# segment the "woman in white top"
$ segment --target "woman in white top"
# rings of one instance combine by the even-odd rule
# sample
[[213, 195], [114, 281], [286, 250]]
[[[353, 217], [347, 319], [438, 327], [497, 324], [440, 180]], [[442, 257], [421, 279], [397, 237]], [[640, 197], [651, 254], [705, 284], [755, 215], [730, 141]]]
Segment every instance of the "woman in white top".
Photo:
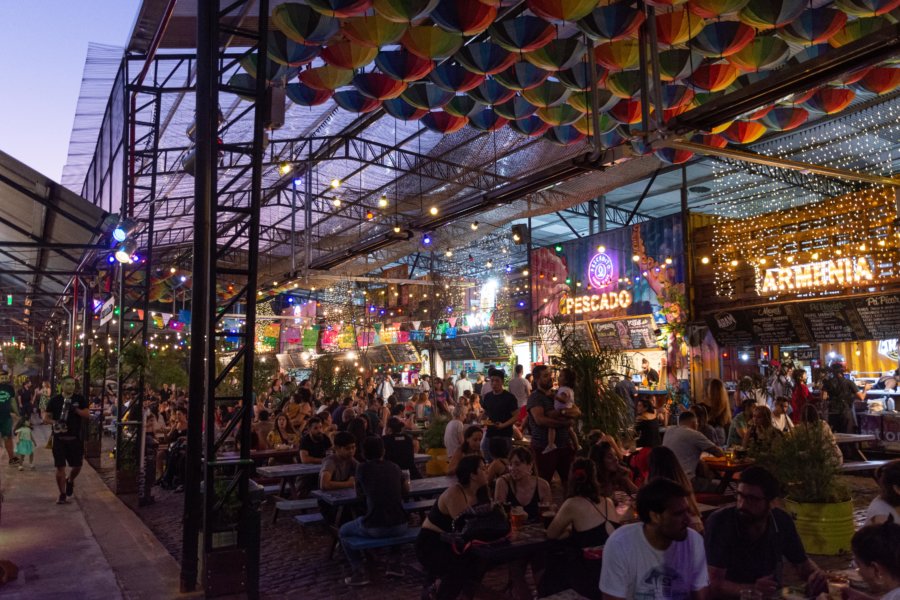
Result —
[[467, 414], [469, 408], [465, 405], [461, 404], [453, 407], [453, 417], [447, 424], [444, 434], [444, 445], [447, 451], [448, 457], [452, 457], [456, 452], [463, 442], [463, 435], [465, 427], [465, 421]]
[[875, 478], [880, 488], [880, 494], [870, 504], [866, 513], [866, 524], [881, 523], [892, 517], [894, 522], [900, 525], [900, 458], [889, 462], [875, 471]]
[[[881, 600], [900, 600], [900, 524], [891, 521], [885, 523], [865, 526], [855, 533], [851, 541], [852, 552], [860, 575], [873, 593], [881, 595]], [[869, 600], [879, 596], [870, 596], [850, 588], [843, 591], [843, 598], [853, 600]]]

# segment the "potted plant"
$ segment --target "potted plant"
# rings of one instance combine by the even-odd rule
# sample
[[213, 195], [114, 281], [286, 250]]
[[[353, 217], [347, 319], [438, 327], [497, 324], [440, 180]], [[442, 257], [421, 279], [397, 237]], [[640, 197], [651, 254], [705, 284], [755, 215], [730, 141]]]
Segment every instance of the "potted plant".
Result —
[[833, 439], [824, 422], [819, 422], [812, 425], [800, 424], [789, 434], [777, 440], [768, 449], [750, 449], [750, 455], [760, 464], [770, 469], [784, 486], [786, 494], [786, 510], [792, 515], [807, 552], [815, 554], [835, 555], [850, 550], [850, 541], [854, 531], [853, 506], [849, 487], [840, 476], [840, 458], [834, 449]]
[[435, 417], [427, 428], [423, 433], [422, 440], [427, 449], [426, 451], [432, 458], [426, 465], [426, 472], [429, 476], [440, 475], [446, 475], [449, 463], [446, 449], [444, 445], [444, 435], [449, 419], [442, 417]]

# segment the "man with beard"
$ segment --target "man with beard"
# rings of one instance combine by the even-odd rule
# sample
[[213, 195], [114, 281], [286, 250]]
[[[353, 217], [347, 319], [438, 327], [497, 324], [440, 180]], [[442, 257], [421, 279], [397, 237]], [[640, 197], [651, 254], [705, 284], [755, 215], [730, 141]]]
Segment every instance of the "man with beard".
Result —
[[663, 478], [658, 478], [645, 485], [637, 494], [636, 507], [641, 522], [622, 526], [611, 535], [604, 546], [601, 574], [599, 584], [604, 600], [629, 599], [677, 600], [687, 599], [704, 600], [708, 597], [709, 580], [702, 536], [688, 526], [693, 522], [688, 500], [689, 492], [676, 482]]
[[759, 466], [753, 466], [742, 472], [737, 491], [737, 506], [720, 509], [710, 516], [706, 524], [706, 551], [709, 558], [709, 571], [712, 595], [717, 598], [739, 598], [741, 590], [752, 588], [760, 592], [763, 598], [772, 597], [783, 585], [782, 570], [785, 557], [807, 582], [807, 597], [814, 597], [827, 589], [826, 576], [806, 554], [792, 519], [785, 511], [774, 507], [773, 503], [778, 494], [779, 483], [769, 471]]

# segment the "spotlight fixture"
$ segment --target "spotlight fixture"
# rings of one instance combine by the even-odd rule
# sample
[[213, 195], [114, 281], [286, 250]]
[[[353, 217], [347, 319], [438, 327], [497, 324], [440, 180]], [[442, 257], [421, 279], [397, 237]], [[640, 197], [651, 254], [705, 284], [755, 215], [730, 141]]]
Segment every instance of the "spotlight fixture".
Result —
[[379, 198], [378, 205], [381, 208], [386, 208], [388, 205], [388, 200], [386, 195], [382, 194], [383, 195]]

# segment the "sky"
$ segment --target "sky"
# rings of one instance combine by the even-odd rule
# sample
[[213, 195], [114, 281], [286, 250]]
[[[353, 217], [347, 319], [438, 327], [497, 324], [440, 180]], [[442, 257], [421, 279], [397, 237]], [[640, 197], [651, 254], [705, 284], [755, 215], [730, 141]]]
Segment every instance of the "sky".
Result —
[[124, 47], [134, 23], [141, 0], [0, 0], [0, 56], [4, 57], [0, 73], [2, 84], [0, 95], [0, 149], [55, 181], [59, 182], [66, 159], [89, 41]]

